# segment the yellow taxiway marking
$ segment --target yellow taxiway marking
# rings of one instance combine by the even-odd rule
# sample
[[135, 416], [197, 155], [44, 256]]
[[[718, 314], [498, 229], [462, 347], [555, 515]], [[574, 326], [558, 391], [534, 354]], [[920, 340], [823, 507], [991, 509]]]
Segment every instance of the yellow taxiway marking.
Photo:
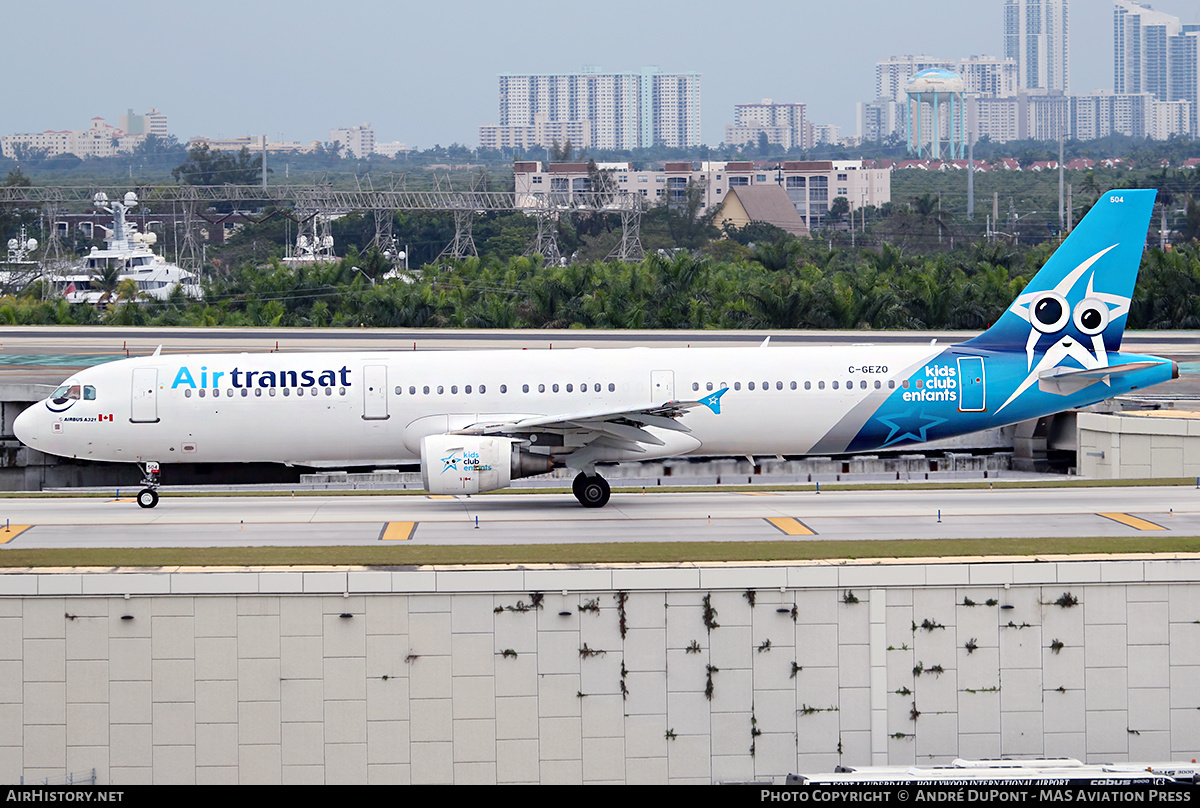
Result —
[[455, 495], [427, 495], [427, 499], [446, 500], [451, 500], [455, 499]]
[[798, 520], [792, 517], [769, 517], [764, 519], [786, 535], [796, 536], [805, 535], [817, 535], [816, 532]]
[[28, 529], [33, 525], [8, 525], [0, 530], [0, 544], [7, 543]]
[[777, 494], [772, 492], [741, 492], [745, 495], [750, 496], [777, 496]]
[[1149, 521], [1124, 513], [1099, 513], [1100, 516], [1120, 523], [1139, 530], [1167, 530], [1164, 526]]
[[117, 498], [119, 499], [108, 500], [107, 503], [126, 503], [137, 502], [136, 498]]
[[403, 541], [410, 540], [415, 532], [417, 523], [412, 521], [404, 522], [388, 522], [380, 533], [380, 541]]

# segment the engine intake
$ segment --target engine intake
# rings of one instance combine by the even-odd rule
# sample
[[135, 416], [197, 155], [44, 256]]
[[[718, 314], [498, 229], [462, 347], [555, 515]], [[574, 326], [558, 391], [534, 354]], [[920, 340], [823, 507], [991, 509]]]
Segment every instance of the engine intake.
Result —
[[430, 435], [423, 438], [421, 444], [421, 468], [424, 489], [431, 494], [472, 494], [509, 487], [511, 480], [548, 472], [555, 466], [551, 458], [523, 451], [521, 442], [510, 438], [481, 436], [441, 435]]

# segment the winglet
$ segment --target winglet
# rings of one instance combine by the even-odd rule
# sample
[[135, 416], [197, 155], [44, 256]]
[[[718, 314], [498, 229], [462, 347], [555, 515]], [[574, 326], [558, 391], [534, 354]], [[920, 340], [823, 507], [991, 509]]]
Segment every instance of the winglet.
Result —
[[162, 345], [159, 345], [151, 356], [156, 357], [160, 356], [162, 348]]
[[700, 400], [700, 403], [709, 408], [715, 414], [720, 415], [720, 400], [724, 394], [728, 392], [730, 388], [726, 387]]
[[771, 337], [767, 336], [764, 340], [759, 347], [762, 348], [767, 348], [769, 345]]

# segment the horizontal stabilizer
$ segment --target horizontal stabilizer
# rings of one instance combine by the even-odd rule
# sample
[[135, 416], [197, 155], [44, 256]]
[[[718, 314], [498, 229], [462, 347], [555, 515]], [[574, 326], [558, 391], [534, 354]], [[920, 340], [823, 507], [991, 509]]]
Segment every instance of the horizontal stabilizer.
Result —
[[1111, 384], [1111, 380], [1127, 374], [1154, 367], [1162, 363], [1151, 361], [1139, 361], [1097, 368], [1081, 369], [1057, 367], [1044, 370], [1038, 374], [1039, 388], [1044, 392], [1063, 394], [1069, 394], [1097, 382]]

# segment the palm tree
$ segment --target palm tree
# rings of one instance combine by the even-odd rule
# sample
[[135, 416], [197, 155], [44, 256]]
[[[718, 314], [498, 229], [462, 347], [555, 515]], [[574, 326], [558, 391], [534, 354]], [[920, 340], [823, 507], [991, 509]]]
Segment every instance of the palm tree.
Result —
[[91, 286], [102, 293], [98, 303], [101, 308], [105, 306], [117, 291], [121, 282], [120, 274], [121, 270], [116, 264], [106, 262], [103, 268], [94, 273], [91, 279]]

